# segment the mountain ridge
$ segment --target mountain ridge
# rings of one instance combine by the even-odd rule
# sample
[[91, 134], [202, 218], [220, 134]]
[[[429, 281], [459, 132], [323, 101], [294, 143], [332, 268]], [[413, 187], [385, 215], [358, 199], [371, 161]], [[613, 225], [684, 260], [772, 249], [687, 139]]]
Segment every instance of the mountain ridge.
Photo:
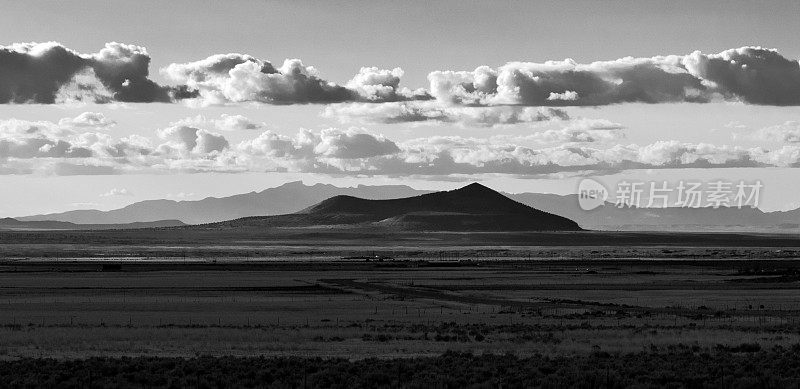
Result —
[[[312, 206], [328, 198], [338, 195], [349, 195], [362, 198], [381, 199], [407, 197], [433, 192], [414, 189], [404, 185], [389, 185], [377, 186], [359, 185], [355, 187], [343, 188], [328, 184], [305, 185], [300, 181], [294, 181], [273, 188], [225, 197], [210, 197], [200, 200], [145, 200], [113, 211], [81, 210], [56, 214], [38, 215], [16, 218], [22, 221], [37, 221], [47, 220], [72, 222], [78, 224], [109, 224], [166, 219], [180, 220], [188, 224], [204, 224], [251, 216], [262, 216], [292, 213]], [[631, 208], [617, 208], [614, 204], [608, 203], [592, 211], [584, 211], [578, 205], [577, 194], [560, 195], [525, 192], [527, 193], [502, 193], [511, 199], [544, 211], [574, 220], [584, 228], [600, 230], [649, 231], [683, 231], [800, 232], [800, 209], [785, 211], [765, 212], [756, 208], [731, 209]]]
[[149, 222], [117, 223], [119, 224], [79, 224], [68, 222], [48, 220], [36, 221], [24, 221], [8, 217], [0, 219], [0, 230], [100, 230], [123, 229], [152, 228], [175, 227], [187, 226], [186, 224], [178, 220], [161, 220]]
[[87, 210], [78, 210], [56, 213], [17, 217], [20, 221], [64, 221], [79, 224], [105, 224], [153, 221], [164, 219], [176, 219], [188, 224], [200, 224], [251, 216], [264, 216], [291, 213], [338, 194], [347, 194], [370, 198], [388, 198], [408, 196], [431, 192], [417, 190], [404, 185], [339, 187], [328, 184], [305, 185], [300, 181], [294, 181], [272, 188], [224, 197], [209, 197], [199, 200], [174, 200], [164, 199], [146, 200], [134, 203], [119, 209], [109, 211]]

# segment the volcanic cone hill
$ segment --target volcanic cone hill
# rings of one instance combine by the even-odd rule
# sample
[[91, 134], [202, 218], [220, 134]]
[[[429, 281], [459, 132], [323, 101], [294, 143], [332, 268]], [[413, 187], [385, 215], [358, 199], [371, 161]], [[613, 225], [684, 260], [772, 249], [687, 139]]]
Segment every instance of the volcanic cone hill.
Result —
[[413, 197], [385, 200], [371, 200], [348, 196], [335, 196], [294, 214], [260, 217], [249, 217], [223, 222], [203, 225], [209, 227], [233, 228], [238, 227], [308, 227], [323, 226], [354, 227], [369, 227], [421, 231], [580, 231], [578, 224], [569, 219], [541, 211], [515, 201], [481, 184], [474, 183], [456, 190], [437, 192]]

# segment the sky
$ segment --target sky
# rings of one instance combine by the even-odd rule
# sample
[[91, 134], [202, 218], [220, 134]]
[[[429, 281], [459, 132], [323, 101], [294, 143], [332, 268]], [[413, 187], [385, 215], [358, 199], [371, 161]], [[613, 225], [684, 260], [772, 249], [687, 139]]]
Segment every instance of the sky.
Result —
[[122, 1], [0, 1], [0, 184], [0, 217], [92, 208], [107, 210], [150, 198], [197, 199], [259, 190], [297, 180], [343, 185], [404, 183], [420, 189], [451, 189], [476, 180], [507, 192], [575, 193], [581, 180], [592, 176], [612, 189], [627, 180], [676, 184], [686, 180], [764, 183], [759, 208], [777, 211], [800, 207], [800, 68], [796, 1], [605, 1], [341, 1], [239, 1], [232, 3], [205, 1], [138, 2]]

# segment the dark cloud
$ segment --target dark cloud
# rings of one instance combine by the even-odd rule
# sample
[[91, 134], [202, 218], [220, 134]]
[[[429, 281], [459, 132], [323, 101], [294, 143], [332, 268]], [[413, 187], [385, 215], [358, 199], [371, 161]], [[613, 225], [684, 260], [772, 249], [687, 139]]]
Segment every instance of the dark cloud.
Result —
[[800, 63], [796, 60], [792, 60], [784, 57], [774, 50], [770, 50], [759, 47], [744, 47], [736, 49], [732, 49], [713, 55], [704, 55], [699, 52], [692, 53], [685, 58], [683, 62], [692, 74], [705, 80], [715, 83], [721, 93], [740, 98], [746, 102], [754, 104], [783, 106], [800, 104]]
[[62, 85], [66, 84], [80, 71], [87, 67], [86, 59], [56, 43], [40, 44], [17, 44], [0, 48], [0, 103], [25, 103], [29, 102], [42, 103], [54, 103], [56, 94]]
[[104, 49], [92, 56], [91, 61], [91, 66], [103, 85], [113, 92], [115, 100], [125, 102], [166, 102], [171, 100], [169, 93], [170, 89], [159, 85], [148, 78], [149, 72], [150, 57], [143, 47], [121, 44], [113, 42], [106, 44]]
[[483, 66], [471, 72], [437, 71], [429, 75], [430, 93], [440, 101], [453, 104], [475, 105], [580, 106], [592, 106], [633, 102], [648, 103], [693, 102], [708, 102], [716, 99], [737, 100], [752, 104], [773, 105], [800, 105], [800, 68], [797, 61], [783, 57], [777, 51], [756, 47], [744, 47], [708, 55], [697, 52], [684, 56], [661, 56], [649, 58], [627, 58], [581, 64], [570, 59], [543, 63], [511, 62], [495, 69]]
[[107, 102], [111, 100], [126, 102], [166, 102], [171, 100], [171, 88], [160, 86], [148, 78], [150, 57], [143, 47], [112, 42], [95, 54], [82, 54], [68, 49], [56, 42], [46, 43], [26, 43], [0, 47], [0, 103], [36, 103], [49, 104], [56, 103], [60, 94], [65, 93], [81, 99], [90, 99], [97, 102]]

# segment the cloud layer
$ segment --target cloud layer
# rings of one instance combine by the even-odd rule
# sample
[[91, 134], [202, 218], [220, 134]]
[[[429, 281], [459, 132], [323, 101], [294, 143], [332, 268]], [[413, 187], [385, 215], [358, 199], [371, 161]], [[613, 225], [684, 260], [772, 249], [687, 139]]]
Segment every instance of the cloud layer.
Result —
[[569, 116], [566, 111], [556, 108], [541, 108], [512, 106], [470, 107], [443, 105], [433, 101], [419, 101], [417, 102], [393, 102], [381, 104], [354, 103], [329, 105], [322, 112], [323, 117], [335, 118], [344, 123], [355, 122], [370, 124], [375, 123], [452, 123], [469, 127], [488, 127], [558, 120], [568, 120]]
[[110, 174], [165, 171], [202, 172], [284, 171], [358, 175], [389, 175], [404, 176], [419, 175], [442, 176], [454, 174], [493, 173], [528, 176], [577, 171], [604, 172], [632, 169], [754, 167], [800, 167], [800, 144], [791, 142], [772, 148], [661, 141], [643, 145], [623, 143], [622, 125], [604, 120], [577, 119], [566, 121], [561, 128], [537, 131], [525, 136], [498, 135], [485, 138], [450, 136], [432, 136], [398, 142], [362, 128], [330, 128], [319, 131], [301, 130], [292, 137], [269, 130], [235, 144], [209, 126], [217, 120], [204, 120], [206, 127], [192, 125], [196, 118], [190, 118], [155, 131], [155, 139], [135, 135], [118, 139], [111, 137], [104, 127], [109, 120], [98, 114], [86, 113], [74, 118], [63, 119], [58, 122], [10, 120], [0, 121], [0, 174]]
[[[442, 111], [453, 105], [474, 106], [519, 105], [524, 106], [594, 106], [634, 102], [645, 103], [708, 102], [716, 100], [739, 101], [752, 104], [771, 105], [800, 105], [800, 66], [797, 60], [788, 59], [775, 50], [758, 47], [743, 47], [714, 54], [706, 54], [696, 51], [687, 55], [674, 55], [639, 58], [628, 57], [582, 64], [570, 59], [540, 63], [528, 62], [509, 62], [497, 68], [482, 66], [472, 71], [435, 71], [428, 74], [429, 89], [412, 91], [399, 85], [403, 72], [400, 68], [389, 70], [365, 67], [343, 86], [322, 79], [316, 69], [305, 65], [298, 59], [286, 60], [278, 69], [268, 62], [243, 54], [216, 55], [196, 62], [169, 65], [162, 72], [186, 90], [198, 93], [205, 104], [214, 104], [251, 101], [277, 104], [362, 102], [383, 103], [436, 98]], [[436, 111], [431, 105], [396, 104], [383, 108], [369, 108], [364, 106], [342, 107], [329, 113], [352, 114], [359, 110], [362, 116], [368, 114], [383, 115], [385, 121], [418, 121], [447, 119], [450, 115]]]
[[313, 67], [304, 65], [300, 59], [286, 59], [282, 66], [276, 68], [270, 62], [258, 59], [248, 55], [233, 53], [214, 55], [200, 61], [185, 63], [173, 63], [162, 70], [165, 76], [185, 87], [187, 91], [198, 92], [200, 101], [204, 104], [219, 104], [245, 102], [255, 102], [277, 104], [332, 103], [350, 101], [380, 102], [429, 98], [425, 92], [414, 92], [398, 86], [403, 72], [400, 68], [385, 70], [372, 67], [361, 68], [360, 72], [344, 86], [322, 79], [318, 71]]
[[[96, 53], [82, 54], [54, 42], [40, 43], [18, 43], [0, 47], [0, 103], [54, 103], [78, 100], [82, 101], [165, 102], [191, 98], [202, 104], [222, 104], [248, 102], [285, 104], [360, 102], [380, 103], [435, 99], [442, 105], [478, 106], [507, 105], [536, 106], [594, 106], [634, 102], [648, 103], [701, 102], [721, 100], [776, 106], [800, 105], [800, 65], [797, 60], [784, 57], [777, 50], [758, 47], [743, 47], [707, 55], [698, 51], [685, 55], [671, 55], [580, 63], [570, 59], [541, 62], [510, 62], [498, 67], [481, 66], [472, 71], [443, 70], [430, 72], [428, 89], [411, 90], [399, 85], [404, 72], [400, 68], [388, 69], [362, 67], [354, 77], [342, 85], [324, 79], [318, 70], [297, 59], [286, 59], [281, 66], [244, 54], [220, 54], [196, 61], [170, 64], [160, 71], [175, 84], [163, 87], [149, 78], [150, 56], [144, 47], [114, 42], [108, 43]], [[439, 119], [430, 106], [396, 105], [391, 110], [405, 109], [410, 112], [387, 116], [400, 121]]]
[[581, 64], [570, 59], [540, 63], [524, 62], [510, 62], [497, 68], [482, 66], [472, 71], [437, 71], [429, 74], [430, 94], [440, 102], [465, 105], [592, 106], [633, 102], [650, 103], [693, 102], [708, 102], [714, 100], [736, 100], [751, 104], [774, 105], [800, 105], [800, 66], [797, 61], [783, 57], [777, 51], [758, 47], [743, 47], [714, 54], [704, 54], [698, 51], [682, 56], [675, 55], [646, 58], [627, 57], [611, 61], [603, 61]]

